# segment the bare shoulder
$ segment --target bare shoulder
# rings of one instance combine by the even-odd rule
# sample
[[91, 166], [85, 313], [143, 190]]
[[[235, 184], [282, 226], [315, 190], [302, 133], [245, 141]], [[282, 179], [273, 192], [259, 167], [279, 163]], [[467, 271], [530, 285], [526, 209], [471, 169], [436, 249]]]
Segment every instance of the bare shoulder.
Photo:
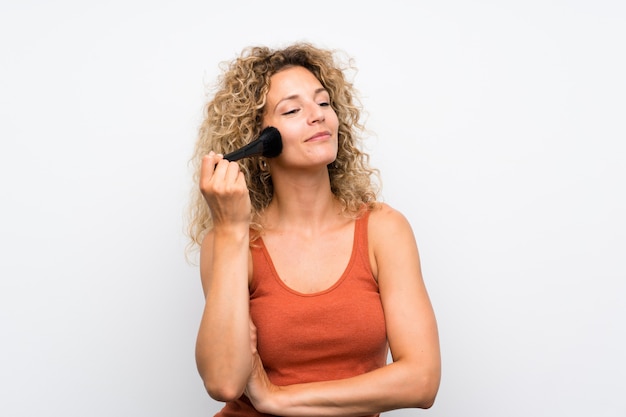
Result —
[[410, 224], [405, 215], [398, 210], [386, 203], [377, 203], [370, 213], [369, 228], [369, 232], [372, 239], [382, 239], [390, 235], [403, 231], [408, 231], [412, 233]]
[[410, 223], [403, 213], [396, 209], [385, 203], [377, 203], [370, 213], [368, 225], [368, 242], [371, 268], [375, 278], [379, 281], [382, 276], [393, 276], [385, 272], [395, 265], [404, 264], [407, 258], [415, 260], [419, 259], [417, 251], [417, 246]]

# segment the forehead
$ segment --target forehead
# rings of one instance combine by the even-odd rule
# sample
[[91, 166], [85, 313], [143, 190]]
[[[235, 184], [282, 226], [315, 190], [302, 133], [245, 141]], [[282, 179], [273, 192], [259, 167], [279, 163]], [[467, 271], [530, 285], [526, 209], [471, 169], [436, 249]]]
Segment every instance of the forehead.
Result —
[[270, 87], [268, 93], [268, 99], [272, 96], [275, 98], [280, 98], [277, 96], [300, 94], [309, 90], [314, 90], [319, 89], [322, 85], [312, 72], [305, 68], [300, 66], [295, 66], [284, 69], [276, 73], [270, 77]]

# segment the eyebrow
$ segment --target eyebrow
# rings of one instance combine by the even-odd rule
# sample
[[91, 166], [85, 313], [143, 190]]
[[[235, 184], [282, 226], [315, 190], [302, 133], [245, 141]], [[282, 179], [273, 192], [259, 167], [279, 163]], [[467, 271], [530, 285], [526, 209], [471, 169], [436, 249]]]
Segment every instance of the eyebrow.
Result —
[[[280, 103], [291, 100], [296, 99], [300, 97], [298, 94], [293, 94], [282, 99], [277, 102], [274, 108], [274, 110], [277, 108]], [[327, 89], [323, 87], [320, 87], [313, 92], [315, 96], [323, 92], [324, 92], [328, 93]]]

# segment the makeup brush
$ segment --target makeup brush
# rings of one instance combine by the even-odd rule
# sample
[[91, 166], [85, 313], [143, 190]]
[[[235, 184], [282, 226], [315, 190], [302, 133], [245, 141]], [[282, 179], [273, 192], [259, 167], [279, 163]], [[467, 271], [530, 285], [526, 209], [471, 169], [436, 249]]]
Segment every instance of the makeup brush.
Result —
[[239, 149], [225, 155], [224, 158], [229, 161], [236, 161], [243, 158], [257, 156], [263, 156], [267, 158], [272, 158], [278, 156], [282, 151], [282, 139], [279, 131], [274, 127], [270, 126], [263, 129], [258, 138], [240, 148]]

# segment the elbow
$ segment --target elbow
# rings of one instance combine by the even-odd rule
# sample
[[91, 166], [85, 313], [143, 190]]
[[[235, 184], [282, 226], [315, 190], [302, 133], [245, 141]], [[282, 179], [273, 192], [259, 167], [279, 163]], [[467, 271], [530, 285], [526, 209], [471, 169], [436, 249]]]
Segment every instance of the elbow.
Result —
[[243, 395], [244, 388], [233, 384], [228, 384], [220, 383], [216, 384], [209, 381], [205, 381], [204, 385], [207, 392], [211, 398], [217, 401], [228, 402], [235, 401]]
[[435, 394], [429, 395], [424, 396], [419, 403], [417, 407], [423, 409], [427, 409], [431, 408], [434, 404], [436, 396], [436, 392]]
[[[243, 395], [247, 382], [248, 376], [250, 371], [240, 366], [232, 365], [228, 366], [218, 361], [208, 359], [197, 353], [196, 360], [197, 368], [205, 389], [209, 396], [216, 401], [225, 402], [235, 401]], [[199, 348], [198, 352], [202, 352]]]
[[434, 405], [440, 385], [440, 377], [439, 373], [434, 372], [430, 375], [424, 376], [416, 380], [412, 390], [413, 393], [411, 401], [411, 408], [429, 409]]
[[422, 392], [423, 394], [421, 403], [420, 408], [427, 409], [431, 408], [434, 404], [436, 399], [439, 388], [440, 382], [440, 378], [438, 375], [437, 377], [429, 378], [429, 380], [425, 382], [422, 388]]
[[236, 374], [233, 372], [224, 373], [209, 369], [204, 369], [199, 366], [200, 376], [203, 382], [205, 390], [212, 399], [222, 402], [230, 402], [236, 400], [242, 396], [244, 391], [247, 380], [242, 380], [231, 377]]

